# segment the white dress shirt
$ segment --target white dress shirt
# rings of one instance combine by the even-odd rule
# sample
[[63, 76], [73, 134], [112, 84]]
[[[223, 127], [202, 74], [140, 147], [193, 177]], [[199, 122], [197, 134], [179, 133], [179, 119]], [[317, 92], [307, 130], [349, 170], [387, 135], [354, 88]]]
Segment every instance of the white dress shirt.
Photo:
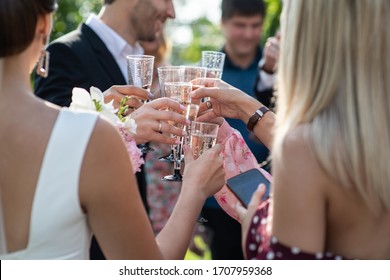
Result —
[[126, 55], [140, 55], [144, 54], [144, 50], [138, 42], [133, 46], [129, 44], [117, 33], [111, 28], [98, 18], [95, 14], [91, 14], [87, 19], [86, 23], [98, 36], [104, 43], [116, 61], [126, 81], [127, 81], [127, 66]]
[[258, 91], [263, 91], [274, 87], [275, 83], [276, 74], [269, 74], [260, 68], [262, 64], [262, 60], [264, 59], [261, 59], [258, 64], [258, 68], [260, 77], [256, 86]]

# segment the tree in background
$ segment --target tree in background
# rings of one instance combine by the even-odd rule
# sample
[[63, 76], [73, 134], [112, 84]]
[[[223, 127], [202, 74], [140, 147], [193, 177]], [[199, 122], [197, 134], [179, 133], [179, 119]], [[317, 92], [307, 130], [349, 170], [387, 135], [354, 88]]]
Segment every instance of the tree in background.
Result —
[[261, 45], [263, 46], [265, 43], [268, 37], [274, 36], [279, 27], [280, 23], [280, 16], [282, 9], [282, 1], [280, 0], [265, 0], [266, 5], [267, 7], [266, 16], [263, 28], [263, 33]]
[[102, 5], [103, 1], [101, 0], [75, 0], [71, 1], [59, 0], [58, 3], [58, 8], [54, 15], [54, 21], [53, 30], [51, 36], [51, 40], [54, 40], [63, 35], [71, 31], [76, 29], [79, 24], [92, 12], [97, 13], [100, 9]]

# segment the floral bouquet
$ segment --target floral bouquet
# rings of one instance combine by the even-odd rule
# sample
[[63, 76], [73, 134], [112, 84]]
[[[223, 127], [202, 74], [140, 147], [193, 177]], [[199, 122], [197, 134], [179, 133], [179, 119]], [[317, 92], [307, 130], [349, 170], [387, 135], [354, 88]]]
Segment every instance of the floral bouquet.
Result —
[[90, 87], [90, 93], [84, 89], [75, 87], [72, 92], [72, 102], [69, 108], [75, 111], [79, 110], [88, 111], [94, 111], [99, 112], [101, 116], [110, 121], [113, 125], [117, 127], [123, 139], [132, 163], [134, 173], [140, 171], [140, 167], [144, 162], [142, 155], [142, 153], [138, 147], [133, 137], [136, 133], [137, 126], [134, 119], [129, 116], [122, 116], [129, 106], [125, 105], [128, 97], [122, 99], [119, 109], [115, 109], [113, 105], [113, 99], [108, 103], [104, 103], [104, 95], [97, 87]]

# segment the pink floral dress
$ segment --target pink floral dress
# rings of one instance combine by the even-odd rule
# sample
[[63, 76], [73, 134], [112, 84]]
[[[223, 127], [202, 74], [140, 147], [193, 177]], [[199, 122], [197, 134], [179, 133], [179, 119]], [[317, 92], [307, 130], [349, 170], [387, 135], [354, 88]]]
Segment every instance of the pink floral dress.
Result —
[[[227, 179], [253, 168], [257, 168], [265, 175], [267, 179], [271, 180], [272, 178], [270, 174], [264, 170], [260, 168], [255, 157], [249, 149], [239, 131], [233, 129], [225, 120], [219, 129], [218, 138], [217, 136], [218, 142], [224, 146], [222, 153], [224, 160], [224, 166], [226, 173], [226, 179]], [[225, 212], [238, 221], [238, 217], [235, 210], [235, 206], [238, 200], [234, 194], [230, 191], [226, 185], [224, 185], [221, 190], [214, 195], [215, 199]]]

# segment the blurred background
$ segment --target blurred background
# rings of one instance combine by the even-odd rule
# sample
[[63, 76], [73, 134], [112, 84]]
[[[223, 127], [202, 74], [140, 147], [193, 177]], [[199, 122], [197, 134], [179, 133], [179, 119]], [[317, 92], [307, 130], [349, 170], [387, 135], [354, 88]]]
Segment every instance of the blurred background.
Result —
[[[167, 38], [172, 48], [171, 56], [169, 60], [173, 65], [192, 64], [199, 62], [202, 50], [218, 50], [222, 47], [223, 39], [220, 29], [220, 6], [221, 0], [173, 0], [176, 8], [176, 19], [167, 21], [165, 33]], [[58, 0], [58, 9], [55, 15], [55, 19], [51, 41], [77, 28], [80, 23], [87, 18], [90, 13], [98, 13], [101, 7], [103, 0]], [[281, 0], [265, 0], [267, 7], [267, 13], [264, 25], [262, 40], [261, 44], [262, 46], [268, 37], [274, 35], [279, 25], [279, 18], [282, 6]]]

